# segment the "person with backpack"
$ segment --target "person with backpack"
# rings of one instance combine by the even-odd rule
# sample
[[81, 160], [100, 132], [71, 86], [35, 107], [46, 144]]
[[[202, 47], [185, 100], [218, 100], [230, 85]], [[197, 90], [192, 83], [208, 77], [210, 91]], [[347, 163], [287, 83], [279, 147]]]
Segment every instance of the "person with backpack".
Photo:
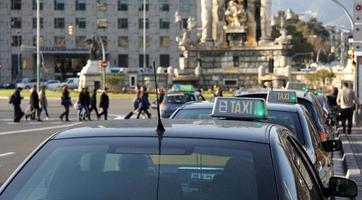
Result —
[[37, 91], [37, 87], [34, 85], [32, 89], [32, 91], [30, 95], [30, 99], [29, 104], [31, 112], [25, 115], [25, 118], [28, 119], [30, 117], [32, 120], [36, 114], [37, 121], [43, 121], [40, 118], [40, 111], [39, 100], [39, 96]]
[[110, 102], [109, 101], [108, 92], [108, 88], [106, 87], [101, 95], [100, 100], [100, 102], [99, 107], [102, 108], [102, 112], [98, 114], [99, 118], [103, 115], [104, 115], [104, 120], [107, 120], [108, 114], [108, 110]]
[[24, 116], [24, 112], [22, 110], [20, 104], [21, 106], [21, 100], [24, 98], [21, 95], [22, 88], [18, 87], [10, 97], [9, 102], [9, 104], [12, 104], [14, 108], [14, 119], [13, 121], [17, 123], [20, 122], [21, 118]]
[[61, 105], [64, 106], [65, 111], [58, 117], [63, 121], [64, 116], [65, 117], [65, 121], [69, 121], [69, 108], [72, 104], [70, 94], [69, 96], [68, 86], [65, 85], [63, 88], [61, 99]]

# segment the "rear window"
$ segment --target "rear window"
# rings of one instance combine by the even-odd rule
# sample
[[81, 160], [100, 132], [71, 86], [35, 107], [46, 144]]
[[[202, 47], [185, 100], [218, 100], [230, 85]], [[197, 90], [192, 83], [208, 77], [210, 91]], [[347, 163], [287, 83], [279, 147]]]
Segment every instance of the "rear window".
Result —
[[177, 112], [173, 118], [174, 119], [209, 119], [212, 117], [210, 117], [212, 110], [212, 108], [208, 109], [206, 108], [204, 109], [182, 109]]
[[308, 111], [311, 114], [312, 120], [314, 124], [318, 130], [319, 131], [323, 131], [324, 129], [320, 123], [319, 117], [321, 117], [317, 114], [316, 109], [311, 102], [303, 99], [298, 98], [298, 103], [303, 105]]
[[303, 128], [302, 128], [300, 119], [298, 113], [294, 112], [288, 112], [280, 111], [268, 110], [268, 120], [272, 123], [273, 123], [285, 126], [287, 128], [297, 137], [299, 142], [304, 145], [305, 143], [303, 132]]
[[165, 98], [165, 102], [175, 104], [183, 104], [187, 102], [194, 101], [196, 101], [195, 96], [191, 94], [181, 94], [179, 95], [167, 95]]
[[157, 192], [160, 200], [209, 200], [232, 199], [277, 199], [276, 186], [269, 146], [265, 144], [222, 140], [166, 138], [162, 140], [163, 144], [159, 155], [158, 138], [90, 138], [88, 139], [72, 139], [53, 141], [49, 142], [27, 165], [13, 181], [0, 197], [1, 200], [22, 200], [57, 199], [76, 200], [85, 199], [89, 200], [110, 199], [156, 199]]

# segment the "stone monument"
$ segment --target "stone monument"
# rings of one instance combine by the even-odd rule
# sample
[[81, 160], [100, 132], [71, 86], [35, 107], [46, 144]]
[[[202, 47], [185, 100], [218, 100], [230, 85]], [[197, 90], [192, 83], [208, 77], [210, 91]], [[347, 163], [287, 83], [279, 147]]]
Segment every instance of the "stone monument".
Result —
[[[88, 87], [88, 88], [92, 89], [96, 87], [100, 87], [102, 78], [101, 76], [102, 74], [102, 70], [103, 70], [100, 66], [100, 62], [102, 59], [102, 51], [101, 47], [100, 38], [95, 36], [90, 37], [92, 38], [87, 39], [87, 42], [89, 46], [89, 58], [87, 62], [87, 63], [78, 74], [79, 78], [79, 90], [84, 87]], [[106, 67], [106, 73], [110, 73], [110, 69]]]
[[[203, 88], [211, 88], [212, 85], [216, 84], [225, 88], [248, 87], [255, 87], [259, 85], [261, 76], [259, 74], [272, 74], [279, 77], [285, 74], [283, 69], [290, 65], [290, 57], [291, 49], [290, 36], [284, 34], [274, 42], [271, 38], [271, 27], [270, 23], [271, 13], [271, 0], [200, 0], [199, 9], [201, 11], [200, 20], [190, 20], [190, 27], [183, 34], [182, 40], [179, 44], [181, 53], [179, 67], [174, 75], [174, 82], [183, 82], [182, 77], [189, 77], [184, 80]], [[275, 67], [279, 69], [266, 73], [267, 69]], [[191, 39], [196, 36], [200, 36], [199, 39]], [[196, 27], [201, 27], [199, 33]], [[266, 72], [259, 72], [261, 68]]]

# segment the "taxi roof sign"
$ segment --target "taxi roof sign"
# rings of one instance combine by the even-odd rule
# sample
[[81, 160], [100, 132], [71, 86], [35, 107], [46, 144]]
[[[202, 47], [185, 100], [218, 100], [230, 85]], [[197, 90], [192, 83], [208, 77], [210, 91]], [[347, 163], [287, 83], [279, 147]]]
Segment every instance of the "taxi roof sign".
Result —
[[286, 89], [291, 90], [306, 91], [309, 89], [306, 84], [302, 83], [292, 82], [287, 82]]
[[193, 85], [178, 84], [174, 84], [173, 86], [172, 84], [172, 89], [170, 89], [174, 92], [193, 92], [195, 91]]
[[281, 91], [283, 90], [277, 91], [273, 90], [268, 92], [267, 101], [269, 103], [289, 103], [296, 104], [297, 102], [297, 95], [295, 91]]
[[234, 119], [266, 119], [267, 117], [267, 113], [265, 101], [264, 99], [250, 98], [225, 97], [219, 97], [215, 99], [215, 101], [211, 117], [220, 117]]

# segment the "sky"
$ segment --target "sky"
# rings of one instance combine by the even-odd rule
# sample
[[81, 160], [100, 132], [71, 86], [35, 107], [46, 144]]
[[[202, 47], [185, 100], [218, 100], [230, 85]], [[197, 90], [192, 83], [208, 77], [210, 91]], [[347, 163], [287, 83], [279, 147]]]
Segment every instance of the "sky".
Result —
[[[310, 16], [316, 16], [319, 20], [323, 22], [327, 25], [335, 25], [342, 28], [350, 28], [351, 26], [348, 19], [344, 13], [341, 7], [340, 7], [335, 3], [331, 0], [271, 0], [273, 13], [277, 12], [279, 10], [285, 10], [289, 8], [295, 12], [299, 14], [301, 13], [306, 14]], [[349, 11], [353, 17], [353, 0], [339, 0], [339, 2], [343, 4]]]

